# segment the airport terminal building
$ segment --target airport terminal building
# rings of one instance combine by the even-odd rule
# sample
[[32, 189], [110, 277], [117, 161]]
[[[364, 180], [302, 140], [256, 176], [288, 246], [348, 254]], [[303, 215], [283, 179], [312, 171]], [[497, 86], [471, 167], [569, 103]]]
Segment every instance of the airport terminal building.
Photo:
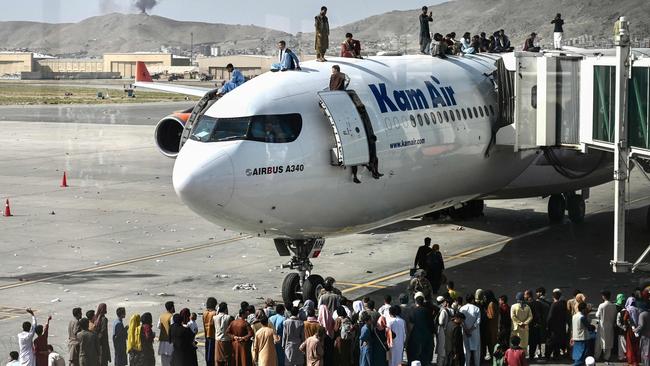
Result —
[[105, 53], [102, 58], [56, 58], [49, 56], [41, 55], [30, 52], [8, 52], [0, 54], [0, 78], [33, 79], [72, 79], [133, 78], [135, 74], [135, 66], [137, 61], [143, 61], [150, 67], [163, 67], [190, 66], [190, 61], [188, 57], [177, 56], [170, 53]]

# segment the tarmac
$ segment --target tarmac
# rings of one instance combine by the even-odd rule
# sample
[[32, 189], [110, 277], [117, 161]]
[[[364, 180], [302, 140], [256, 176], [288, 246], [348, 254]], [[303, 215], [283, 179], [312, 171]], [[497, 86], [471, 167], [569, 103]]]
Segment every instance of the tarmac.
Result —
[[[287, 259], [279, 257], [271, 240], [232, 231], [210, 224], [182, 205], [172, 189], [171, 174], [174, 161], [158, 153], [153, 141], [153, 125], [166, 114], [181, 107], [181, 103], [140, 105], [64, 106], [68, 112], [58, 113], [59, 107], [0, 107], [0, 115], [9, 120], [0, 121], [0, 199], [9, 198], [13, 216], [0, 218], [0, 356], [16, 349], [20, 324], [28, 318], [22, 309], [33, 306], [40, 322], [53, 315], [49, 343], [66, 355], [67, 324], [73, 307], [96, 308], [101, 301], [108, 304], [110, 322], [118, 305], [126, 307], [128, 315], [149, 311], [157, 319], [166, 301], [175, 300], [177, 310], [186, 307], [200, 314], [208, 295], [229, 303], [233, 313], [241, 300], [258, 304], [268, 297], [280, 299], [280, 285], [288, 270], [279, 268]], [[316, 274], [335, 277], [346, 296], [353, 299], [369, 294], [379, 305], [385, 293], [403, 293], [416, 249], [427, 235], [440, 244], [446, 264], [445, 274], [464, 295], [479, 287], [514, 297], [515, 292], [540, 286], [565, 290], [582, 289], [593, 304], [599, 303], [599, 291], [604, 288], [627, 293], [647, 280], [646, 274], [612, 274], [609, 265], [613, 249], [613, 184], [593, 188], [587, 203], [587, 216], [583, 224], [548, 225], [545, 198], [488, 201], [484, 217], [465, 221], [411, 219], [369, 232], [327, 240], [322, 256], [314, 261]], [[631, 173], [628, 224], [628, 259], [634, 260], [647, 246], [646, 207], [650, 201], [650, 184], [637, 172]], [[249, 291], [233, 290], [234, 285], [252, 283], [258, 289]], [[70, 187], [59, 187], [64, 170]], [[120, 115], [114, 121], [105, 115]]]

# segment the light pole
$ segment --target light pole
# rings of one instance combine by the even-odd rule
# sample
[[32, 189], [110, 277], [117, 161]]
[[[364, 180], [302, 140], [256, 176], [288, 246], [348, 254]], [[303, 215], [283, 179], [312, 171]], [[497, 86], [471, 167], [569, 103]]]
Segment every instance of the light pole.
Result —
[[191, 32], [191, 38], [190, 55], [190, 66], [194, 65], [193, 64], [192, 59], [193, 61], [193, 32]]

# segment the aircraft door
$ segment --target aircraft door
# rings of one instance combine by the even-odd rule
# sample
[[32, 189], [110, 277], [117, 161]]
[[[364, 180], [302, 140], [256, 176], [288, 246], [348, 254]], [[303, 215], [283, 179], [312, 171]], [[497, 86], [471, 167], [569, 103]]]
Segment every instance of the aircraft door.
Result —
[[360, 114], [358, 107], [354, 102], [352, 96], [348, 93], [355, 93], [351, 91], [322, 91], [317, 93], [320, 99], [320, 104], [329, 120], [334, 133], [336, 144], [332, 154], [332, 165], [352, 166], [363, 165], [370, 163], [370, 153], [367, 129], [366, 123]]

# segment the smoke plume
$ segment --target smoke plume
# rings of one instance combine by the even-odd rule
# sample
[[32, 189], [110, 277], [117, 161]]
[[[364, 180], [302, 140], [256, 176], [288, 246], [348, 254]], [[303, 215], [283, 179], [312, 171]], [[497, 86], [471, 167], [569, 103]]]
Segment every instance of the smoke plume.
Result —
[[157, 0], [135, 0], [134, 4], [137, 9], [139, 9], [142, 14], [147, 14], [147, 11], [152, 9], [153, 8], [157, 5], [159, 1]]

